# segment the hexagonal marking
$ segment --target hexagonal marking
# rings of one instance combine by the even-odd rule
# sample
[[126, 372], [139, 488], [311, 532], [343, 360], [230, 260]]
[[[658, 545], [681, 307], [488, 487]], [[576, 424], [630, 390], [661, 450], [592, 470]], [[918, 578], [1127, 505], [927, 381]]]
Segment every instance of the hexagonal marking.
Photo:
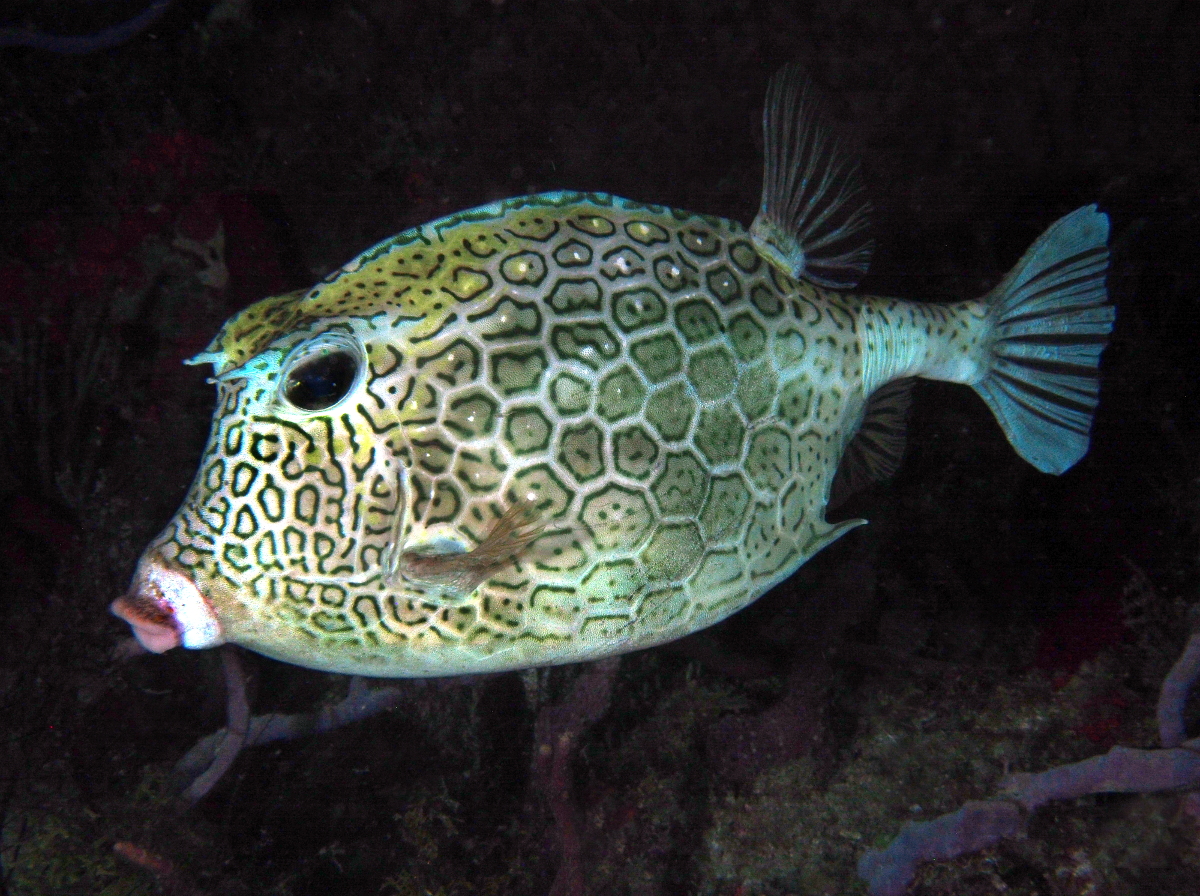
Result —
[[354, 631], [355, 627], [349, 620], [345, 613], [320, 610], [313, 614], [311, 618], [312, 624], [323, 632], [329, 634], [339, 634]]
[[510, 501], [524, 501], [530, 503], [537, 514], [543, 519], [560, 516], [565, 512], [573, 497], [573, 492], [567, 488], [551, 468], [545, 464], [541, 464], [521, 471], [513, 478], [513, 484], [508, 497]]
[[751, 289], [750, 298], [753, 305], [761, 314], [768, 318], [778, 317], [785, 308], [782, 298], [776, 291], [764, 283], [758, 283]]
[[666, 305], [662, 298], [652, 290], [645, 288], [614, 292], [612, 302], [612, 313], [614, 321], [624, 332], [628, 333], [664, 322], [666, 315]]
[[693, 226], [679, 230], [678, 235], [680, 243], [691, 253], [704, 258], [715, 256], [720, 250], [721, 243], [718, 237], [709, 229]]
[[685, 589], [675, 586], [648, 592], [642, 600], [638, 610], [636, 624], [642, 631], [660, 632], [676, 623], [685, 613], [690, 605]]
[[689, 344], [696, 345], [704, 343], [718, 335], [722, 328], [716, 312], [708, 301], [698, 299], [681, 302], [675, 309], [675, 319], [678, 330]]
[[560, 314], [570, 314], [582, 311], [601, 311], [603, 306], [603, 292], [599, 283], [591, 278], [564, 278], [558, 280], [546, 300], [553, 310]]
[[696, 408], [696, 402], [682, 383], [676, 383], [662, 389], [651, 396], [646, 406], [645, 417], [666, 441], [676, 441], [684, 438], [688, 433]]
[[735, 473], [729, 475], [713, 478], [709, 493], [700, 515], [700, 525], [708, 543], [717, 543], [739, 537], [751, 496], [748, 488], [741, 474]]
[[488, 289], [492, 283], [492, 279], [487, 272], [463, 266], [455, 269], [450, 280], [450, 285], [442, 288], [461, 302], [469, 302]]
[[737, 368], [732, 356], [724, 346], [718, 345], [694, 353], [688, 363], [688, 377], [701, 401], [712, 401], [725, 397], [733, 392], [737, 378]]
[[569, 239], [554, 250], [554, 259], [562, 267], [584, 266], [591, 263], [593, 253], [590, 246], [576, 239]]
[[233, 496], [238, 497], [244, 497], [248, 494], [259, 474], [259, 466], [242, 461], [234, 465], [232, 479], [230, 486]]
[[605, 325], [597, 323], [556, 324], [551, 330], [551, 343], [556, 353], [561, 359], [578, 361], [597, 370], [619, 355], [620, 342]]
[[453, 457], [454, 451], [453, 447], [436, 438], [423, 440], [414, 439], [412, 443], [413, 449], [413, 460], [424, 470], [432, 475], [439, 475], [446, 471]]
[[689, 452], [669, 453], [665, 459], [662, 472], [650, 487], [663, 516], [695, 516], [701, 509], [708, 487], [708, 474], [696, 457]]
[[412, 383], [412, 390], [403, 401], [399, 409], [403, 414], [403, 419], [405, 423], [420, 425], [435, 422], [442, 401], [439, 393], [427, 382]]
[[659, 525], [639, 557], [651, 582], [681, 582], [694, 571], [699, 562], [704, 550], [698, 526], [691, 521], [680, 523]]
[[776, 375], [770, 363], [761, 363], [745, 371], [740, 375], [736, 396], [737, 403], [749, 421], [754, 422], [768, 414], [775, 400], [778, 386]]
[[606, 487], [584, 499], [579, 519], [589, 531], [599, 548], [607, 551], [632, 550], [643, 540], [654, 522], [650, 507], [644, 494], [614, 484]]
[[539, 570], [560, 573], [575, 571], [581, 569], [590, 561], [580, 541], [583, 534], [570, 530], [547, 533], [537, 538], [528, 548], [526, 553], [534, 568]]
[[485, 341], [504, 340], [537, 337], [541, 331], [541, 315], [535, 304], [518, 302], [510, 298], [504, 298], [488, 311], [480, 314], [468, 316], [468, 321], [476, 325], [476, 330]]
[[574, 416], [586, 411], [590, 405], [591, 383], [568, 372], [562, 372], [555, 375], [550, 384], [549, 391], [551, 401], [558, 412], [565, 416]]
[[774, 502], [754, 505], [746, 534], [745, 549], [752, 579], [762, 579], [773, 575], [783, 567], [790, 557], [793, 549], [784, 541], [779, 525], [777, 509]]
[[683, 355], [682, 348], [677, 338], [670, 332], [636, 341], [631, 348], [631, 355], [649, 381], [656, 384], [680, 372], [682, 368]]
[[757, 360], [765, 350], [767, 342], [767, 333], [751, 313], [743, 313], [734, 316], [730, 321], [728, 330], [730, 342], [736, 355], [741, 362], [750, 363]]
[[[225, 543], [220, 554], [223, 565], [237, 574], [245, 574], [250, 570], [249, 553], [244, 544], [239, 541]], [[331, 573], [326, 565], [327, 557], [323, 556], [318, 559], [318, 571], [323, 574]], [[319, 534], [319, 537], [324, 537], [331, 545], [333, 540]]]
[[797, 438], [795, 467], [800, 475], [808, 479], [814, 479], [826, 472], [825, 467], [825, 455], [822, 449], [822, 441], [820, 436], [815, 432], [811, 430]]
[[267, 473], [264, 482], [257, 495], [257, 501], [267, 520], [274, 523], [282, 520], [285, 510], [285, 492], [275, 484], [272, 475]]
[[642, 253], [630, 246], [620, 246], [605, 253], [600, 270], [601, 275], [611, 282], [619, 279], [640, 276], [645, 273], [645, 261]]
[[465, 440], [486, 436], [492, 433], [498, 409], [498, 401], [489, 393], [481, 388], [460, 393], [447, 404], [443, 422], [446, 427]]
[[601, 237], [608, 236], [614, 233], [616, 229], [612, 221], [596, 215], [582, 215], [569, 219], [568, 223], [573, 227], [591, 236]]
[[588, 421], [579, 425], [564, 427], [558, 441], [557, 459], [572, 473], [577, 482], [584, 483], [605, 473], [604, 456], [604, 440], [602, 431], [594, 422]]
[[694, 271], [683, 264], [673, 256], [669, 254], [657, 257], [653, 263], [653, 268], [656, 279], [661, 286], [669, 292], [677, 292], [689, 286], [694, 286], [697, 282]]
[[245, 424], [242, 422], [233, 422], [228, 425], [223, 435], [224, 453], [227, 456], [235, 456], [242, 453], [244, 437], [245, 437]]
[[235, 517], [235, 522], [232, 533], [240, 539], [247, 539], [255, 534], [258, 530], [259, 524], [257, 518], [252, 509], [246, 506], [241, 506], [237, 511]]
[[771, 342], [772, 353], [778, 368], [785, 371], [795, 366], [804, 358], [806, 343], [804, 335], [797, 330], [789, 328], [777, 332]]
[[456, 519], [463, 504], [462, 498], [457, 488], [451, 481], [444, 479], [439, 479], [433, 487], [432, 494], [427, 496], [426, 503], [414, 502], [414, 512], [417, 518], [424, 521], [428, 525], [450, 522]]
[[593, 606], [592, 613], [603, 607], [613, 611], [629, 609], [636, 594], [645, 584], [645, 577], [632, 560], [620, 560], [600, 563], [584, 577], [578, 588], [579, 596]]
[[820, 520], [822, 516], [820, 502], [820, 486], [816, 484], [822, 482], [822, 477], [805, 480], [798, 479], [791, 482], [780, 498], [781, 523], [792, 530], [797, 530], [808, 520]]
[[736, 548], [728, 551], [708, 553], [703, 559], [695, 575], [689, 583], [693, 592], [706, 601], [717, 599], [724, 593], [744, 587], [745, 573], [745, 562]]
[[742, 295], [742, 289], [740, 281], [731, 269], [726, 265], [718, 265], [707, 272], [706, 281], [709, 290], [723, 304], [729, 304], [740, 299]]
[[506, 396], [535, 391], [548, 364], [544, 351], [539, 348], [524, 348], [494, 353], [491, 357], [491, 382]]
[[630, 238], [643, 245], [647, 246], [668, 241], [669, 235], [666, 230], [653, 222], [641, 220], [627, 222], [624, 227], [625, 232]]
[[811, 410], [815, 391], [811, 382], [807, 376], [802, 375], [783, 384], [779, 391], [776, 414], [793, 429], [799, 428], [801, 424], [807, 421]]
[[732, 403], [724, 402], [716, 406], [704, 409], [700, 413], [694, 435], [694, 443], [712, 466], [740, 459], [746, 430]]
[[558, 232], [559, 226], [558, 222], [552, 218], [546, 218], [536, 212], [520, 214], [512, 213], [505, 219], [505, 229], [515, 237], [528, 239], [543, 243], [548, 240]]
[[300, 521], [311, 527], [316, 527], [317, 515], [321, 501], [320, 493], [316, 487], [310, 484], [306, 484], [297, 489], [293, 497], [293, 515]]
[[644, 479], [653, 472], [659, 452], [657, 442], [638, 424], [621, 430], [614, 434], [613, 445], [614, 463], [618, 472], [635, 479]]
[[622, 365], [602, 379], [599, 385], [597, 395], [597, 413], [608, 422], [615, 422], [640, 412], [646, 393], [646, 388], [633, 369], [627, 365]]
[[345, 588], [335, 585], [323, 585], [319, 587], [320, 603], [326, 606], [340, 609], [344, 607], [348, 596]]
[[745, 273], [755, 273], [761, 263], [761, 258], [750, 242], [742, 240], [730, 242], [729, 254], [735, 265]]
[[440, 352], [428, 358], [417, 360], [417, 367], [424, 374], [433, 378], [435, 382], [453, 388], [463, 386], [475, 380], [479, 374], [479, 352], [474, 346], [464, 340], [460, 339], [453, 342]]
[[485, 455], [461, 450], [455, 463], [454, 476], [470, 490], [478, 494], [493, 494], [501, 485], [506, 468], [495, 450], [494, 448]]
[[549, 442], [552, 426], [541, 409], [536, 407], [524, 407], [510, 410], [505, 414], [505, 438], [515, 454], [519, 455], [539, 452], [546, 448]]
[[546, 263], [540, 254], [530, 251], [525, 251], [508, 256], [501, 262], [500, 271], [503, 278], [508, 282], [515, 285], [524, 285], [535, 287], [541, 283], [546, 274]]
[[573, 635], [577, 625], [582, 624], [583, 614], [582, 601], [578, 598], [574, 590], [542, 585], [535, 588], [530, 597], [530, 610], [536, 612], [537, 625], [534, 633], [543, 637], [569, 637]]
[[775, 494], [792, 475], [791, 440], [789, 434], [779, 427], [769, 426], [756, 430], [751, 438], [744, 466], [747, 475], [758, 488]]
[[[519, 629], [522, 623], [525, 609], [524, 602], [500, 592], [488, 591], [483, 597], [480, 603], [480, 609], [483, 617], [493, 624], [507, 631]], [[414, 612], [410, 609], [400, 620], [406, 625], [420, 624], [420, 617], [413, 618]]]
[[608, 642], [620, 636], [623, 632], [627, 631], [633, 620], [628, 614], [616, 613], [587, 617], [580, 628], [579, 636], [581, 644], [591, 644]]

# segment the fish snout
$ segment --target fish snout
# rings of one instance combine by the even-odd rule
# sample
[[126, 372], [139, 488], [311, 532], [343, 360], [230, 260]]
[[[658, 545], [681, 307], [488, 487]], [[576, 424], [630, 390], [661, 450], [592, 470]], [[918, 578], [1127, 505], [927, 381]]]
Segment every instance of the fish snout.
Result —
[[191, 579], [179, 572], [165, 567], [156, 559], [143, 559], [128, 592], [110, 604], [110, 611], [130, 625], [137, 641], [149, 652], [162, 653], [179, 645], [193, 650], [221, 645], [225, 640], [220, 623], [211, 605]]

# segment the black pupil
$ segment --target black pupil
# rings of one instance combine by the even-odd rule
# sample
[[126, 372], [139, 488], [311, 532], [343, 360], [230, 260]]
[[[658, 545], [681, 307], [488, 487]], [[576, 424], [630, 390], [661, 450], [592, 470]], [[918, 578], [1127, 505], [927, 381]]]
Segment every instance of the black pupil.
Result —
[[325, 409], [337, 403], [350, 391], [357, 373], [357, 359], [346, 351], [331, 351], [303, 361], [294, 367], [287, 380], [285, 395], [289, 403], [302, 410], [316, 411]]

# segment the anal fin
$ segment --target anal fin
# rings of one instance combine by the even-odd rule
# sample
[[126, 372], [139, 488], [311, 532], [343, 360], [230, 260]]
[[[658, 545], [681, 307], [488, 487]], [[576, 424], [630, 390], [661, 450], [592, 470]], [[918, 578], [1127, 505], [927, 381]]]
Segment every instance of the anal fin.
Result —
[[873, 483], [888, 479], [899, 469], [904, 454], [907, 437], [907, 417], [912, 398], [913, 378], [902, 378], [886, 383], [871, 394], [863, 414], [863, 418], [843, 454], [830, 491], [829, 506], [836, 506], [855, 493]]

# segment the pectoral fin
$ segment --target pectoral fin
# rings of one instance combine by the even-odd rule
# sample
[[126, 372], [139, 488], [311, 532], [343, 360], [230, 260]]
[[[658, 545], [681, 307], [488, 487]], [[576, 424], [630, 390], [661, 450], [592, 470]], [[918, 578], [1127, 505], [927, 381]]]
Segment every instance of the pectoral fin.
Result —
[[482, 541], [470, 551], [456, 552], [425, 550], [420, 549], [402, 552], [398, 568], [401, 575], [415, 581], [444, 587], [464, 595], [469, 594], [487, 579], [512, 564], [526, 552], [532, 543], [544, 530], [546, 522], [536, 515], [536, 510], [525, 502], [516, 502], [498, 519]]

